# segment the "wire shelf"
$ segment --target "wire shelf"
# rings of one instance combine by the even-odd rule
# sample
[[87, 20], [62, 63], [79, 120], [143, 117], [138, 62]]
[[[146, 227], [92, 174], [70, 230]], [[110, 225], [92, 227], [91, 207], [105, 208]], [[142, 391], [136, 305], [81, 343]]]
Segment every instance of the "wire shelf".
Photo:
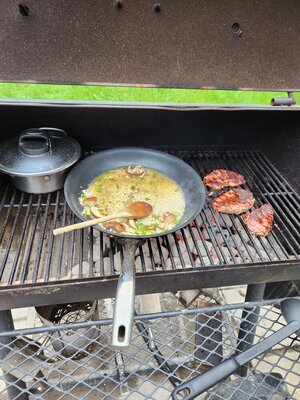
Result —
[[[0, 352], [3, 359], [0, 366], [2, 370], [0, 389], [1, 400], [7, 400], [6, 380], [10, 389], [17, 388], [21, 394], [28, 394], [29, 399], [61, 400], [70, 399], [107, 399], [112, 400], [127, 399], [136, 400], [141, 399], [168, 400], [175, 386], [205, 371], [235, 353], [238, 342], [238, 332], [242, 319], [242, 310], [247, 310], [248, 315], [253, 314], [258, 315], [258, 324], [251, 329], [255, 334], [255, 342], [261, 341], [285, 325], [278, 305], [280, 301], [267, 301], [267, 302], [240, 304], [228, 306], [213, 306], [200, 309], [194, 309], [136, 316], [133, 328], [131, 347], [119, 352], [111, 347], [111, 319], [48, 327], [17, 330], [0, 334]], [[300, 341], [296, 335], [292, 335], [267, 353], [263, 354], [252, 361], [248, 368], [246, 376], [233, 375], [197, 398], [204, 400], [238, 399], [249, 400], [271, 400], [300, 399], [299, 383], [300, 375]], [[81, 356], [64, 357], [64, 350], [58, 351], [54, 350], [57, 340], [60, 344], [68, 338], [67, 346], [72, 346]], [[90, 335], [90, 330], [97, 331], [96, 339]], [[242, 339], [250, 346], [245, 335]], [[84, 338], [85, 347], [79, 346]]]

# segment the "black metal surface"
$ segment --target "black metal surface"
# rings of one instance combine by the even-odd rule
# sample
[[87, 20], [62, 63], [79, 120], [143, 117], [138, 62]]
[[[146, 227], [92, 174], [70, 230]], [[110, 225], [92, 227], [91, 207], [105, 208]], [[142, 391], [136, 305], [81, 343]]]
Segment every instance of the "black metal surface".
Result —
[[277, 298], [289, 297], [298, 296], [300, 295], [300, 282], [299, 280], [297, 281], [292, 281], [281, 283], [275, 282], [266, 284], [266, 287], [264, 295], [264, 299]]
[[283, 90], [300, 88], [300, 70], [299, 49], [300, 27], [299, 20], [300, 6], [298, 0], [291, 0], [286, 4], [278, 0], [250, 1], [234, 0], [220, 6], [219, 1], [177, 0], [163, 0], [156, 4], [150, 0], [139, 2], [134, 0], [101, 2], [90, 0], [75, 3], [71, 0], [48, 0], [46, 5], [42, 2], [28, 0], [24, 3], [7, 0], [1, 1], [0, 37], [0, 80], [7, 81], [139, 85], [179, 87], [277, 89]]
[[94, 104], [79, 102], [75, 104], [63, 103], [40, 103], [27, 101], [0, 103], [1, 121], [1, 141], [18, 135], [25, 129], [32, 126], [34, 120], [34, 126], [50, 126], [62, 128], [78, 141], [85, 151], [94, 150], [98, 151], [112, 146], [138, 146], [158, 148], [167, 148], [171, 145], [180, 148], [188, 146], [199, 146], [203, 148], [213, 146], [223, 146], [227, 148], [253, 148], [260, 149], [277, 168], [290, 184], [300, 191], [300, 176], [299, 172], [300, 158], [300, 107], [287, 110], [273, 107], [268, 108], [256, 107], [249, 109], [244, 106], [242, 108], [231, 105], [224, 107], [217, 105], [191, 106], [140, 104]]
[[[248, 309], [244, 309], [242, 315], [243, 321], [241, 324], [239, 331], [237, 349], [237, 354], [244, 351], [249, 349], [252, 345], [255, 337], [255, 333], [258, 321], [257, 316], [259, 313], [259, 309], [255, 310], [252, 314]], [[265, 290], [266, 284], [252, 284], [248, 285], [246, 294], [245, 298], [245, 302], [249, 302], [258, 301], [263, 299]], [[248, 370], [247, 365], [244, 365], [239, 368], [237, 373], [241, 376], [246, 376]]]
[[[217, 216], [211, 211], [208, 198], [206, 207], [196, 219], [194, 225], [165, 237], [163, 243], [157, 238], [149, 240], [139, 251], [136, 262], [137, 276], [137, 294], [239, 284], [272, 282], [300, 278], [299, 257], [300, 252], [299, 231], [299, 195], [295, 192], [261, 153], [253, 151], [202, 151], [196, 150], [175, 152], [175, 154], [191, 165], [202, 177], [213, 168], [230, 168], [243, 174], [257, 201], [257, 207], [268, 201], [275, 209], [275, 225], [267, 238], [256, 238], [244, 229], [239, 217]], [[76, 221], [67, 205], [61, 192], [45, 195], [28, 195], [18, 192], [2, 177], [1, 185], [0, 214], [1, 223], [0, 234], [1, 256], [0, 275], [1, 279], [0, 294], [0, 309], [63, 302], [113, 297], [123, 254], [118, 244], [94, 229], [87, 229], [53, 238], [52, 229]], [[202, 239], [205, 232], [206, 240]]]
[[[15, 399], [24, 400], [29, 400], [29, 398], [25, 383], [21, 380], [17, 379], [15, 376], [8, 373], [5, 376], [3, 380], [5, 384], [8, 397], [8, 400], [17, 400]], [[10, 331], [14, 329], [14, 325], [11, 312], [9, 309], [4, 311], [0, 311], [0, 331], [3, 332]], [[13, 347], [14, 337], [7, 336], [0, 338], [0, 360], [4, 359], [10, 351], [11, 347]]]
[[[130, 399], [136, 397], [140, 399], [169, 400], [173, 389], [170, 378], [186, 381], [203, 373], [207, 368], [207, 359], [198, 359], [194, 357], [195, 349], [195, 332], [196, 320], [202, 320], [204, 325], [210, 325], [215, 315], [226, 314], [231, 316], [231, 322], [224, 318], [220, 319], [220, 325], [215, 329], [222, 332], [222, 341], [224, 357], [228, 358], [234, 353], [238, 326], [242, 323], [241, 310], [248, 306], [250, 313], [260, 310], [257, 316], [259, 321], [254, 343], [260, 342], [277, 332], [285, 325], [278, 307], [279, 301], [274, 301], [180, 310], [136, 316], [133, 331], [133, 344], [121, 354], [110, 345], [112, 319], [21, 329], [0, 333], [0, 342], [4, 343], [3, 339], [14, 337], [11, 347], [0, 345], [0, 349], [7, 350], [8, 354], [1, 363], [0, 382], [9, 374], [17, 376], [26, 382], [27, 389], [23, 392], [30, 391], [31, 399], [62, 400], [67, 396], [89, 400], [96, 398], [111, 400]], [[249, 369], [249, 374], [246, 378], [235, 377], [217, 386], [206, 394], [206, 398], [212, 400], [223, 400], [227, 398], [234, 400], [247, 400], [260, 399], [269, 400], [299, 400], [299, 339], [294, 333], [277, 347], [253, 360]], [[90, 352], [85, 351], [85, 357], [80, 359], [67, 357], [53, 347], [53, 336], [58, 333], [76, 332], [84, 341], [88, 339], [89, 329], [97, 330], [99, 334], [96, 341], [92, 340], [93, 348]], [[158, 351], [171, 369], [162, 369], [155, 358], [156, 353], [145, 342], [145, 331], [141, 325], [151, 324], [152, 337]], [[82, 353], [82, 347], [78, 343], [72, 344]], [[39, 348], [32, 346], [32, 340], [28, 338], [34, 338], [36, 346], [40, 342]], [[198, 332], [202, 337], [202, 344], [206, 338], [205, 333]], [[22, 347], [17, 346], [17, 342], [22, 342]], [[217, 350], [212, 349], [208, 357]], [[0, 393], [6, 395], [5, 389]]]

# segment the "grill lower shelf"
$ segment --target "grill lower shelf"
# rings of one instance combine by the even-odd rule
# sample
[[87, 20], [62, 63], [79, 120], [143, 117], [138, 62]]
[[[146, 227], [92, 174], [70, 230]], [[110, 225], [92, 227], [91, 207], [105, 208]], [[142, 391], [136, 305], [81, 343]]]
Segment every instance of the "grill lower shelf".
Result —
[[[9, 379], [9, 389], [19, 387], [22, 393], [30, 394], [30, 399], [100, 399], [114, 400], [125, 399], [140, 400], [144, 399], [161, 400], [169, 399], [174, 386], [199, 374], [234, 354], [238, 339], [238, 331], [242, 320], [242, 309], [246, 309], [248, 315], [259, 316], [254, 339], [255, 343], [262, 340], [280, 329], [285, 323], [277, 306], [279, 301], [243, 305], [210, 307], [145, 315], [136, 317], [133, 327], [132, 345], [119, 353], [111, 347], [111, 320], [92, 321], [84, 323], [18, 330], [0, 334], [0, 351], [4, 359], [0, 361], [0, 391], [2, 400], [8, 399], [5, 387], [5, 379]], [[300, 375], [299, 353], [300, 345], [299, 339], [295, 334], [252, 361], [245, 377], [234, 375], [212, 389], [201, 398], [206, 400], [239, 399], [247, 400], [254, 399], [281, 400], [286, 399], [299, 399], [300, 395], [299, 383]], [[55, 350], [57, 342], [68, 338], [68, 344], [79, 352], [71, 357], [65, 357], [62, 351]], [[23, 387], [18, 381], [18, 387], [11, 377], [23, 380]], [[38, 347], [32, 347], [32, 339], [39, 343]], [[161, 367], [154, 357], [160, 355]], [[244, 337], [245, 345], [252, 346]], [[91, 331], [97, 335], [91, 339]], [[13, 399], [18, 397], [15, 391]], [[80, 344], [86, 345], [84, 350]]]
[[[182, 150], [169, 152], [189, 163], [202, 177], [214, 168], [227, 168], [243, 174], [247, 182], [245, 187], [252, 191], [256, 200], [256, 207], [269, 202], [275, 210], [275, 224], [270, 234], [265, 238], [258, 238], [250, 234], [240, 217], [217, 214], [213, 212], [208, 197], [203, 211], [190, 226], [175, 233], [164, 237], [150, 240], [138, 250], [136, 260], [137, 279], [141, 282], [138, 289], [140, 293], [150, 291], [155, 283], [156, 291], [167, 291], [192, 287], [197, 273], [207, 271], [203, 286], [216, 286], [221, 283], [213, 272], [220, 271], [219, 276], [223, 284], [230, 284], [282, 280], [281, 270], [286, 280], [300, 278], [300, 271], [296, 269], [300, 262], [300, 197], [261, 152], [251, 151], [220, 151]], [[91, 228], [74, 232], [57, 237], [52, 236], [52, 230], [63, 225], [75, 223], [77, 219], [66, 204], [62, 191], [45, 195], [31, 195], [20, 192], [13, 188], [5, 176], [1, 176], [0, 219], [0, 296], [4, 301], [1, 308], [10, 304], [14, 306], [31, 305], [41, 303], [37, 297], [22, 304], [16, 300], [14, 294], [44, 296], [50, 296], [44, 304], [51, 302], [50, 298], [60, 293], [62, 300], [69, 300], [70, 284], [80, 287], [79, 296], [88, 289], [89, 282], [95, 284], [91, 289], [91, 298], [109, 297], [113, 294], [123, 255], [121, 248], [114, 240]], [[230, 276], [221, 275], [231, 271], [236, 277], [230, 283]], [[259, 266], [274, 267], [273, 271], [265, 269], [262, 274]]]

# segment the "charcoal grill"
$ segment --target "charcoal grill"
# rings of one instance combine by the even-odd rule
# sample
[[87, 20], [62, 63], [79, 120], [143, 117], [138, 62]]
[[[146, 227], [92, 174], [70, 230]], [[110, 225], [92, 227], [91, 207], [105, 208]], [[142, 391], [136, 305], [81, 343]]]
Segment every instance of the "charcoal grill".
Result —
[[[248, 188], [254, 193], [258, 206], [268, 201], [275, 209], [275, 225], [267, 239], [256, 238], [245, 229], [241, 217], [216, 215], [210, 205], [210, 197], [206, 202], [206, 207], [191, 225], [187, 228], [165, 237], [163, 241], [157, 239], [148, 241], [137, 253], [141, 261], [137, 270], [137, 293], [150, 293], [154, 287], [159, 292], [194, 288], [197, 279], [197, 288], [281, 280], [284, 271], [289, 271], [290, 276], [298, 276], [300, 252], [299, 231], [299, 213], [300, 197], [262, 153], [255, 151], [227, 151], [191, 149], [170, 152], [190, 164], [202, 177], [216, 165], [239, 171], [245, 176]], [[1, 281], [1, 308], [39, 305], [45, 303], [51, 296], [51, 302], [64, 301], [71, 301], [76, 287], [80, 290], [77, 295], [80, 299], [95, 299], [113, 296], [122, 257], [122, 250], [112, 238], [105, 237], [94, 229], [88, 229], [55, 238], [52, 233], [53, 228], [76, 222], [76, 218], [67, 206], [62, 191], [45, 195], [31, 195], [17, 192], [6, 179], [2, 176], [3, 194], [1, 201], [1, 216], [3, 223], [1, 229], [1, 240], [3, 255], [0, 271]], [[147, 255], [152, 255], [151, 262], [145, 262]]]
[[[265, 283], [280, 286], [280, 296], [284, 297], [300, 278], [300, 181], [299, 176], [300, 154], [300, 108], [296, 105], [293, 93], [300, 88], [300, 51], [299, 2], [295, 0], [284, 5], [279, 1], [242, 2], [235, 0], [221, 7], [217, 2], [188, 0], [183, 7], [179, 0], [164, 0], [159, 2], [124, 0], [98, 3], [92, 0], [76, 4], [72, 1], [48, 0], [47, 5], [31, 0], [13, 2], [4, 0], [0, 28], [0, 81], [28, 82], [199, 88], [271, 90], [288, 91], [288, 97], [280, 96], [270, 100], [270, 105], [262, 106], [179, 104], [108, 103], [73, 101], [1, 101], [1, 142], [31, 127], [51, 126], [63, 129], [78, 141], [86, 154], [117, 146], [139, 146], [156, 148], [173, 154], [190, 164], [202, 177], [215, 168], [229, 168], [243, 174], [259, 206], [269, 202], [275, 210], [275, 224], [267, 238], [255, 238], [245, 227], [240, 217], [215, 215], [210, 206], [210, 196], [206, 202], [206, 207], [190, 226], [162, 239], [149, 240], [137, 253], [137, 294], [249, 284], [246, 301], [263, 299]], [[62, 191], [44, 195], [31, 195], [17, 191], [5, 176], [0, 175], [0, 323], [3, 331], [12, 331], [0, 335], [2, 359], [6, 357], [17, 335], [51, 335], [49, 328], [31, 329], [15, 333], [9, 309], [15, 308], [95, 300], [114, 297], [123, 251], [114, 240], [91, 228], [53, 238], [52, 229], [78, 221], [67, 205]], [[20, 371], [17, 377], [7, 365], [3, 373], [11, 398], [27, 399], [29, 394], [38, 398], [37, 391], [54, 390], [54, 384], [61, 389], [58, 398], [72, 387], [73, 372], [68, 371], [66, 381], [47, 379], [40, 388], [36, 384], [42, 375], [32, 375], [33, 385], [29, 384]], [[113, 387], [118, 391], [128, 390], [126, 381], [127, 355], [117, 353], [115, 359], [107, 345], [106, 350], [112, 357], [105, 368], [101, 353], [89, 356], [102, 370], [108, 368], [113, 379]], [[250, 313], [245, 309], [240, 318], [241, 326], [237, 338], [237, 349], [241, 351], [253, 343], [262, 303], [255, 303]], [[152, 354], [151, 362], [138, 360], [128, 377], [152, 376], [157, 361]], [[188, 351], [176, 364], [170, 355], [168, 384], [177, 383], [177, 367], [190, 364]], [[78, 378], [86, 381], [91, 393], [99, 368], [95, 367]], [[181, 318], [185, 315], [171, 313], [156, 316], [163, 326], [170, 317]], [[274, 383], [274, 376], [263, 376], [271, 372], [259, 369], [259, 379]], [[155, 399], [154, 390], [145, 392], [138, 389], [138, 395]], [[296, 388], [288, 388], [291, 398], [297, 398]], [[102, 321], [94, 326], [106, 326], [109, 332], [110, 321]], [[139, 329], [138, 339], [147, 348], [144, 336]], [[116, 399], [115, 392], [107, 390], [107, 398]], [[275, 388], [282, 394], [287, 388], [281, 384]], [[188, 378], [192, 373], [190, 369], [180, 379]], [[95, 392], [105, 398], [105, 389]], [[248, 368], [240, 374], [241, 379], [249, 372]], [[156, 385], [159, 390], [165, 390], [163, 385]]]

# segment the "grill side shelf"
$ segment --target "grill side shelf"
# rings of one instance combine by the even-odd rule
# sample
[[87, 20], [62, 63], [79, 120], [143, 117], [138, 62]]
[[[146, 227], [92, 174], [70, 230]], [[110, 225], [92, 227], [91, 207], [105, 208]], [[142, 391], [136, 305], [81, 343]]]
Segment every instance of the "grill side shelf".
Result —
[[[250, 317], [258, 321], [254, 334], [256, 343], [279, 331], [286, 324], [282, 317], [278, 300], [220, 306], [210, 305], [206, 307], [176, 310], [135, 316], [133, 330], [133, 345], [123, 350], [121, 354], [110, 345], [112, 319], [106, 319], [21, 329], [0, 332], [0, 348], [2, 353], [0, 381], [8, 383], [8, 390], [15, 387], [15, 382], [7, 379], [9, 375], [24, 382], [24, 386], [17, 388], [25, 395], [30, 387], [31, 396], [39, 398], [49, 398], [67, 395], [77, 398], [90, 398], [91, 393], [96, 398], [118, 400], [131, 397], [169, 399], [175, 385], [186, 382], [208, 370], [211, 366], [213, 358], [217, 358], [217, 364], [235, 354], [238, 332], [244, 321], [242, 310], [246, 310]], [[250, 396], [277, 398], [299, 399], [300, 392], [299, 385], [300, 370], [299, 365], [300, 339], [294, 334], [255, 359], [249, 364], [247, 376], [232, 375], [231, 379], [221, 382], [207, 393], [207, 398], [212, 399], [240, 396], [248, 400]], [[72, 356], [62, 351], [58, 344], [68, 343], [68, 349], [72, 349]], [[76, 334], [77, 341], [68, 341]], [[207, 352], [210, 337], [212, 345]], [[215, 337], [219, 337], [217, 343], [213, 343]], [[4, 384], [1, 393], [6, 394]], [[247, 346], [252, 344], [245, 338]]]

